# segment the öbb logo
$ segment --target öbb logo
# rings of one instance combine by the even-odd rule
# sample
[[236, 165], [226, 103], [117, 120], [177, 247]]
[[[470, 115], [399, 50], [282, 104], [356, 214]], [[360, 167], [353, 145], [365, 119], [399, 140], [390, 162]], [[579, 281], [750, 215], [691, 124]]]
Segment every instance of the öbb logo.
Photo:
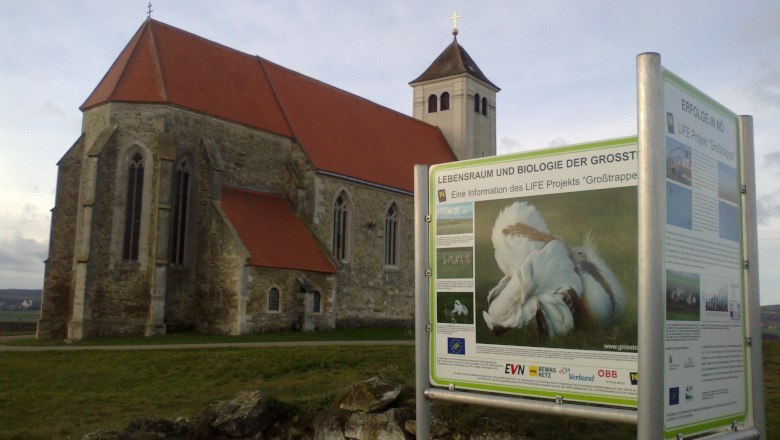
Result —
[[618, 376], [618, 372], [614, 370], [598, 370], [598, 373], [597, 373], [599, 377], [608, 378], [615, 378], [615, 380]]

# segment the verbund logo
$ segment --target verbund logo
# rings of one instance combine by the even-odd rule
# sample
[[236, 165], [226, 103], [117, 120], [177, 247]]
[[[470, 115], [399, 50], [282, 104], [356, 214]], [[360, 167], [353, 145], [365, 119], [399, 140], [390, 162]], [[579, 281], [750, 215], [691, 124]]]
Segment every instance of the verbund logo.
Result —
[[590, 376], [579, 374], [574, 374], [570, 373], [568, 376], [568, 379], [573, 381], [577, 381], [594, 382], [595, 378], [595, 375], [590, 375]]

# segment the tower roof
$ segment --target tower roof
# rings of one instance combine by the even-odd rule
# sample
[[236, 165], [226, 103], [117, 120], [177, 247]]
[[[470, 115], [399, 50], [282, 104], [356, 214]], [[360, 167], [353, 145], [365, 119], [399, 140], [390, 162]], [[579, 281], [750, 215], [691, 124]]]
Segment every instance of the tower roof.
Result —
[[296, 140], [317, 169], [334, 174], [409, 192], [413, 191], [413, 165], [418, 164], [432, 164], [454, 161], [455, 156], [438, 128], [253, 55], [246, 54], [152, 19], [146, 19], [81, 108], [82, 112], [107, 102], [156, 103], [172, 105]]
[[444, 50], [424, 72], [410, 83], [411, 84], [453, 76], [464, 74], [469, 74], [499, 91], [499, 87], [493, 83], [485, 76], [477, 65], [462, 46], [458, 42], [456, 36], [451, 43]]

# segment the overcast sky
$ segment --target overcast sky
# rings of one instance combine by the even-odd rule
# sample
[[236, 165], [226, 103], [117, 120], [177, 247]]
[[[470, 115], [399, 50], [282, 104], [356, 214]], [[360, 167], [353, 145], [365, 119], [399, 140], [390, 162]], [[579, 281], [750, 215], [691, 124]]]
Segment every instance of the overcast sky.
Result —
[[[501, 88], [497, 98], [498, 154], [626, 136], [636, 134], [636, 55], [643, 52], [660, 52], [663, 65], [738, 114], [754, 116], [759, 215], [759, 243], [762, 304], [780, 304], [780, 56], [780, 5], [775, 1], [486, 1], [460, 0], [396, 1], [281, 1], [154, 0], [153, 18], [247, 53], [255, 54], [406, 114], [412, 114], [412, 91], [407, 83], [418, 76], [452, 40], [450, 15], [458, 11], [458, 40], [490, 80]], [[80, 107], [147, 16], [147, 0], [71, 1], [0, 0], [0, 242], [0, 288], [41, 288], [48, 249], [50, 218], [56, 186], [56, 163], [81, 133]]]

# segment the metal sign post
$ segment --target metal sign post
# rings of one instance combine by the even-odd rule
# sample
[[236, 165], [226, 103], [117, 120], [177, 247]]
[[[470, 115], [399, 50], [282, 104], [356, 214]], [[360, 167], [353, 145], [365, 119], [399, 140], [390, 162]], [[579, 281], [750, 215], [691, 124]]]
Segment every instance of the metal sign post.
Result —
[[415, 180], [414, 184], [415, 194], [415, 339], [416, 379], [416, 439], [421, 440], [428, 440], [430, 433], [430, 405], [425, 393], [429, 386], [429, 324], [428, 320], [429, 312], [429, 279], [428, 256], [429, 252], [428, 231], [429, 216], [428, 211], [428, 168], [424, 165], [415, 165]]

